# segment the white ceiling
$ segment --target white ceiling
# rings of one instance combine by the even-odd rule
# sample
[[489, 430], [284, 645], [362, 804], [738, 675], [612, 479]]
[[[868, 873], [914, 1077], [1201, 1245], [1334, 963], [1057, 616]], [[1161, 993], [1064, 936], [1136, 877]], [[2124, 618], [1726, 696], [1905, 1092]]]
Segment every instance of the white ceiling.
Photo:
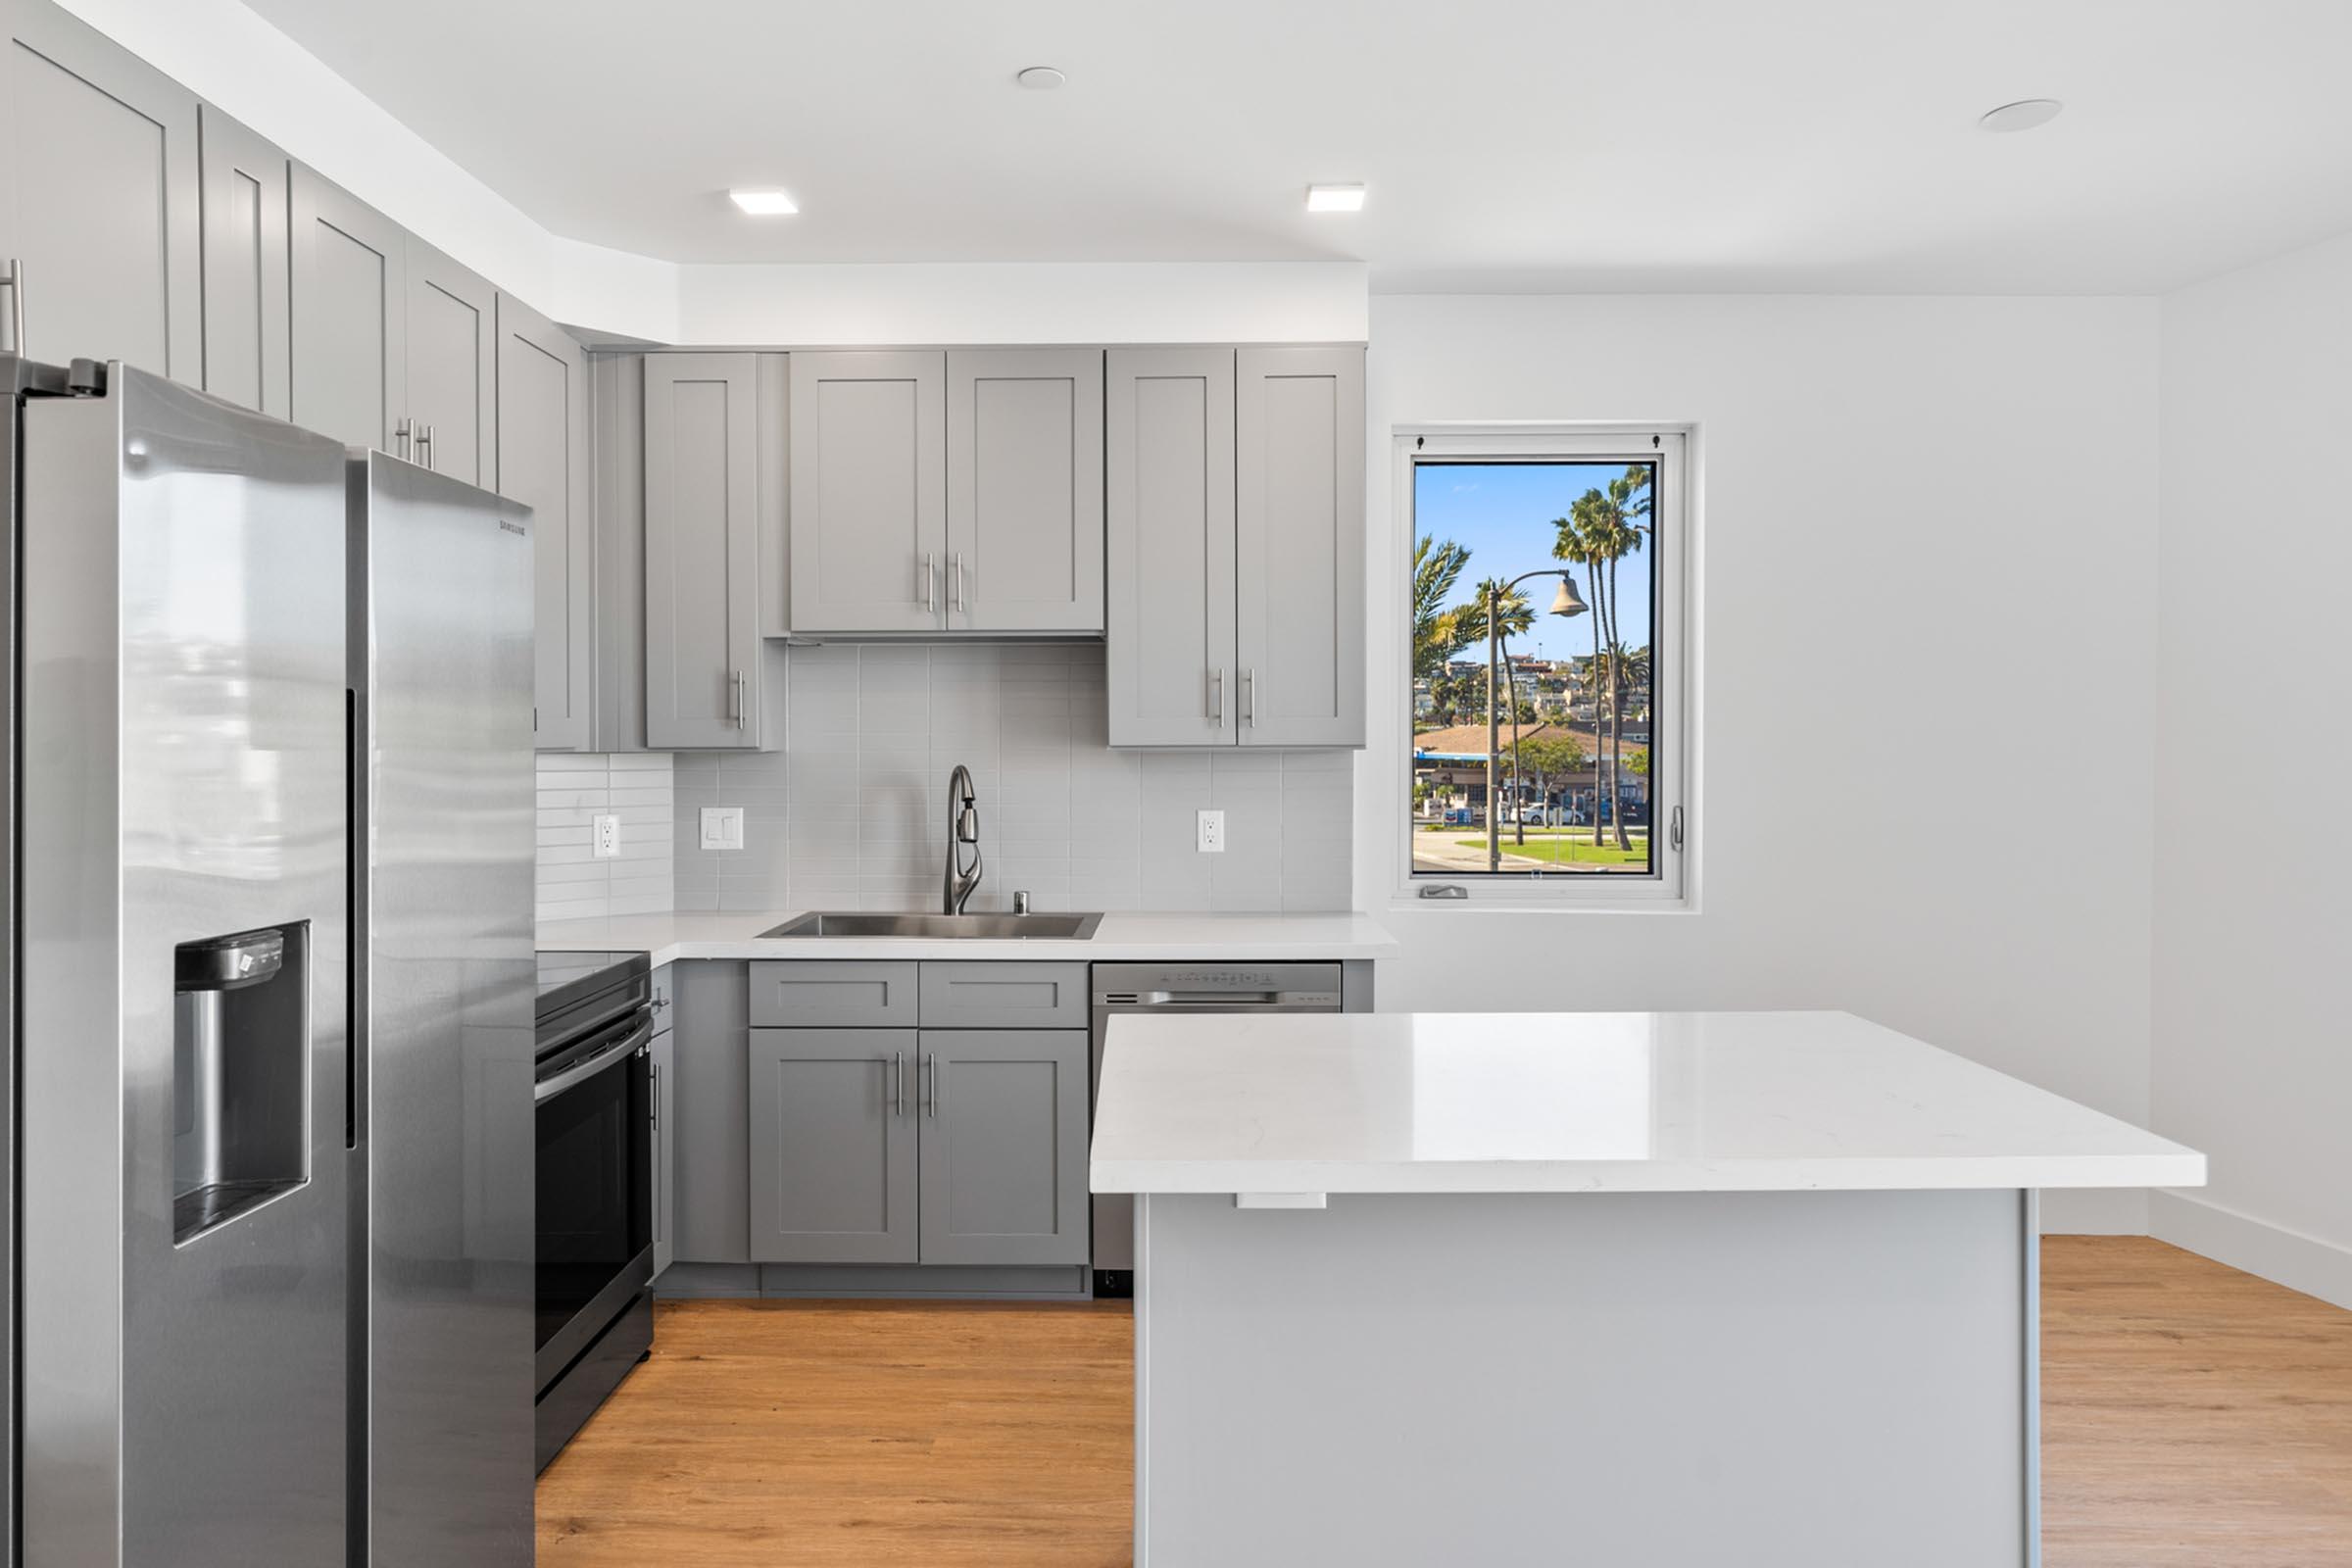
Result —
[[[2352, 226], [2352, 4], [2345, 0], [287, 0], [247, 3], [556, 234], [676, 261], [1365, 260], [1379, 288], [2004, 292], [2156, 292]], [[1983, 110], [2030, 95], [2063, 98], [2068, 111], [2044, 129], [2002, 137], [1974, 128]], [[1362, 180], [1371, 190], [1364, 214], [1307, 217], [1308, 180]], [[801, 202], [800, 217], [755, 220], [734, 212], [724, 190], [781, 184]], [[1013, 71], [1042, 62], [1070, 74], [1057, 93], [1015, 89]]]

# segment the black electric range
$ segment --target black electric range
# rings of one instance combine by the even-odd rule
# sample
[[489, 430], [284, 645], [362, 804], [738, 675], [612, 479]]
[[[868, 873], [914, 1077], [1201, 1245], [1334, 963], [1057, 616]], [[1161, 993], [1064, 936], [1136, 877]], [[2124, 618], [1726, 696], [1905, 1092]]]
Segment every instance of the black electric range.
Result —
[[643, 1004], [650, 996], [650, 958], [644, 952], [590, 952], [545, 951], [538, 953], [535, 1015], [538, 1054], [542, 1055], [603, 1020]]

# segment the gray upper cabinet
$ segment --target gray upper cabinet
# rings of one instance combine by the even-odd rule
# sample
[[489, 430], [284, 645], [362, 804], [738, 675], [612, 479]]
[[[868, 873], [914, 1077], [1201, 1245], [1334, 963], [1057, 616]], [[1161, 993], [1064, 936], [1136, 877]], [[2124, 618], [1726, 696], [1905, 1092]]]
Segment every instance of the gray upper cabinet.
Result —
[[594, 510], [592, 506], [588, 370], [585, 353], [566, 333], [513, 297], [496, 297], [497, 490], [532, 508], [535, 573], [535, 734], [540, 750], [585, 750], [593, 743], [595, 633]]
[[1364, 365], [1360, 348], [1113, 349], [1106, 359], [1106, 663], [1109, 743], [1135, 747], [1219, 746], [1349, 747], [1364, 744]]
[[434, 470], [475, 485], [490, 486], [496, 479], [496, 344], [495, 291], [484, 280], [413, 235], [407, 237], [405, 256], [406, 306], [405, 403], [416, 460]]
[[652, 749], [752, 749], [760, 745], [757, 356], [750, 354], [665, 354], [648, 356], [644, 371], [646, 743]]
[[1236, 593], [1237, 734], [1241, 744], [1288, 747], [1351, 747], [1364, 745], [1364, 360], [1361, 348], [1265, 347], [1239, 350], [1236, 370]]
[[290, 415], [290, 165], [285, 153], [208, 104], [200, 107], [204, 387], [214, 395], [282, 419]]
[[946, 356], [937, 352], [797, 352], [790, 359], [790, 621], [793, 632], [925, 632], [944, 628], [949, 586], [946, 507]]
[[1039, 348], [953, 351], [947, 355], [947, 628], [999, 633], [1083, 633], [1102, 630], [1103, 521], [1102, 505], [1102, 352], [1095, 349]]
[[3, 11], [11, 26], [5, 83], [0, 88], [0, 268], [6, 268], [8, 348], [60, 365], [73, 358], [117, 359], [193, 385], [202, 380], [201, 258], [198, 102], [194, 95], [47, 0], [11, 0]]
[[407, 234], [397, 224], [298, 163], [291, 170], [293, 370], [291, 404], [293, 422], [351, 444], [411, 456], [410, 422], [403, 411], [406, 389]]
[[1109, 742], [1115, 746], [1197, 746], [1234, 742], [1235, 509], [1234, 470], [1235, 353], [1222, 348], [1111, 349], [1106, 356], [1106, 666]]
[[910, 1263], [917, 1260], [917, 1137], [913, 1100], [915, 1031], [886, 1029], [754, 1029], [749, 1052], [750, 1230], [752, 1259], [766, 1262]]
[[921, 1032], [920, 1258], [926, 1264], [1057, 1265], [1087, 1262], [1090, 1239], [1087, 1180], [1088, 1037], [1083, 1030], [925, 1030]]

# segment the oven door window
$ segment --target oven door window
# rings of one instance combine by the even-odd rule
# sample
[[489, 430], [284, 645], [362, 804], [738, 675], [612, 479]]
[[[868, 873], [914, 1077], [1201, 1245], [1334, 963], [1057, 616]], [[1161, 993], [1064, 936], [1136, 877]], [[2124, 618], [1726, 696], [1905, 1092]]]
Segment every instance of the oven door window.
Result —
[[650, 1245], [650, 1061], [641, 1054], [634, 1054], [537, 1106], [537, 1345], [543, 1347]]

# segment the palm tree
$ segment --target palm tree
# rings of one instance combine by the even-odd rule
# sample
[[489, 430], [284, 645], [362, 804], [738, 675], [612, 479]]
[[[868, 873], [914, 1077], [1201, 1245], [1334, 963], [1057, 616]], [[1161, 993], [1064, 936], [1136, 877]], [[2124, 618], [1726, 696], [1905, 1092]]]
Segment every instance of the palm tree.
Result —
[[[1434, 679], [1443, 675], [1447, 659], [1472, 640], [1444, 607], [1470, 557], [1468, 549], [1453, 541], [1423, 536], [1416, 541], [1414, 556], [1414, 629], [1413, 671], [1415, 678]], [[1483, 636], [1483, 618], [1478, 633]]]
[[[1647, 465], [1635, 464], [1605, 487], [1590, 489], [1572, 505], [1570, 519], [1555, 524], [1561, 536], [1554, 555], [1584, 563], [1594, 587], [1595, 666], [1606, 683], [1610, 722], [1607, 749], [1609, 763], [1605, 796], [1621, 852], [1632, 848], [1617, 803], [1618, 762], [1622, 753], [1623, 646], [1618, 635], [1617, 564], [1641, 550], [1652, 508], [1651, 470]], [[1596, 812], [1595, 843], [1599, 842]]]
[[[1506, 690], [1505, 708], [1512, 729], [1512, 789], [1515, 797], [1519, 780], [1518, 754], [1520, 708], [1507, 648], [1508, 636], [1529, 632], [1534, 622], [1534, 611], [1520, 590], [1506, 587], [1501, 579], [1489, 579], [1479, 583], [1472, 602], [1450, 612], [1455, 622], [1468, 629], [1474, 624], [1473, 638], [1482, 638], [1487, 634], [1486, 608], [1492, 596], [1497, 607], [1494, 628]], [[1524, 845], [1524, 825], [1514, 812], [1514, 840]], [[1488, 809], [1494, 812], [1498, 804], [1490, 800]]]

